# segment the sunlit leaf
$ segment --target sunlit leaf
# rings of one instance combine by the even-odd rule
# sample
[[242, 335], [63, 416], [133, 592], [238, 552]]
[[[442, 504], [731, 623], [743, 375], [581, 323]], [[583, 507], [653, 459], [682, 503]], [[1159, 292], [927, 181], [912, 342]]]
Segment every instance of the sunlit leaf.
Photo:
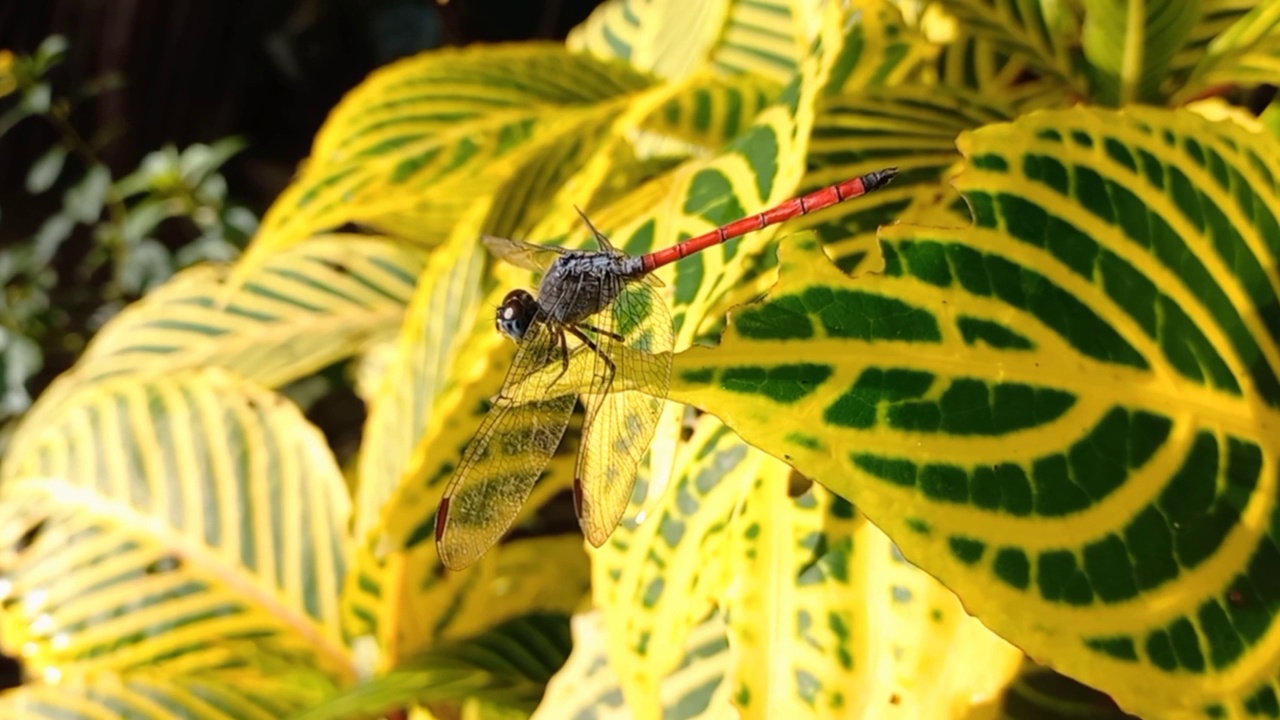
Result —
[[[237, 272], [248, 272], [270, 255], [317, 232], [351, 222], [364, 224], [424, 245], [437, 245], [477, 197], [500, 190], [507, 180], [522, 181], [520, 171], [531, 163], [545, 166], [545, 155], [577, 146], [580, 158], [588, 158], [591, 144], [606, 139], [613, 120], [646, 110], [637, 97], [653, 86], [652, 81], [619, 63], [604, 63], [548, 44], [490, 46], [426, 52], [379, 70], [342, 101], [323, 128], [303, 173], [272, 206]], [[521, 184], [527, 193], [548, 192], [548, 188]], [[562, 162], [548, 165], [559, 173], [566, 168]]]
[[[630, 720], [638, 716], [627, 705], [616, 674], [610, 665], [606, 653], [604, 623], [599, 611], [573, 617], [573, 650], [565, 666], [550, 682], [545, 698], [531, 720], [557, 720], [568, 717], [590, 720]], [[675, 670], [664, 678], [658, 699], [664, 720], [728, 720], [739, 716], [729, 703], [729, 685], [723, 680], [730, 659], [723, 618], [713, 615], [693, 629], [680, 651], [681, 659]]]
[[166, 720], [177, 717], [205, 720], [273, 720], [319, 701], [330, 688], [330, 682], [321, 673], [292, 668], [285, 672], [279, 667], [247, 667], [211, 673], [187, 674], [140, 670], [123, 676], [106, 673], [57, 678], [57, 682], [30, 684], [0, 694], [0, 713], [5, 717], [33, 720], [101, 719]]
[[1154, 717], [1241, 716], [1237, 708], [1268, 704], [1280, 675], [1280, 656], [1267, 639], [1280, 604], [1274, 569], [1280, 561], [1276, 474], [1280, 397], [1280, 280], [1277, 276], [1280, 156], [1271, 139], [1188, 113], [1134, 108], [1121, 113], [1081, 109], [1035, 115], [967, 134], [961, 144], [969, 165], [958, 181], [978, 223], [968, 230], [899, 226], [882, 230], [884, 274], [844, 275], [823, 259], [812, 240], [787, 245], [778, 286], [766, 302], [739, 310], [719, 348], [694, 348], [678, 356], [672, 397], [712, 411], [750, 441], [851, 500], [896, 540], [907, 557], [945, 582], [983, 622], [1042, 661], [1114, 696], [1130, 713]]
[[356, 497], [356, 537], [366, 536], [380, 520], [384, 503], [395, 490], [423, 431], [430, 425], [442, 421], [432, 412], [437, 398], [459, 378], [454, 366], [473, 360], [458, 355], [461, 346], [480, 318], [481, 274], [485, 264], [484, 247], [478, 242], [479, 222], [464, 222], [450, 242], [433, 253], [417, 280], [417, 286], [404, 314], [404, 322], [388, 367], [381, 373], [377, 388], [367, 400], [369, 414], [365, 424], [359, 468], [360, 485]]
[[610, 637], [610, 668], [620, 677], [629, 705], [640, 718], [654, 711], [653, 699], [664, 678], [679, 663], [686, 640], [714, 606], [726, 615], [734, 655], [728, 666], [733, 701], [744, 717], [874, 717], [878, 707], [894, 706], [907, 717], [956, 718], [996, 697], [1020, 664], [1023, 655], [966, 615], [953, 595], [927, 575], [905, 562], [885, 536], [841, 499], [792, 475], [789, 466], [749, 447], [711, 416], [703, 416], [676, 455], [677, 475], [653, 503], [636, 500], [639, 510], [594, 557], [594, 586]]
[[272, 393], [219, 370], [202, 370], [150, 378], [120, 378], [85, 387], [39, 423], [22, 451], [5, 457], [0, 524], [5, 610], [2, 637], [7, 653], [19, 653], [37, 674], [51, 669], [66, 676], [103, 671], [122, 673], [163, 666], [174, 672], [194, 672], [253, 662], [259, 651], [287, 655], [292, 661], [342, 679], [352, 672], [339, 632], [337, 596], [348, 563], [344, 534], [351, 506], [341, 476], [322, 435], [291, 405]]
[[588, 52], [599, 57], [625, 60], [635, 68], [667, 78], [681, 78], [707, 66], [733, 73], [747, 72], [778, 82], [786, 82], [795, 75], [818, 33], [821, 17], [820, 0], [715, 0], [694, 3], [677, 0], [611, 0], [599, 6], [589, 18], [570, 33], [567, 44], [571, 50]]
[[252, 276], [220, 308], [218, 304], [229, 269], [209, 264], [186, 270], [108, 323], [86, 349], [75, 368], [55, 381], [41, 396], [15, 437], [15, 445], [67, 396], [84, 385], [117, 375], [152, 376], [194, 367], [221, 367], [268, 387], [278, 387], [358, 351], [372, 339], [398, 328], [424, 260], [420, 253], [377, 239], [352, 235], [318, 236], [306, 245], [278, 255]]

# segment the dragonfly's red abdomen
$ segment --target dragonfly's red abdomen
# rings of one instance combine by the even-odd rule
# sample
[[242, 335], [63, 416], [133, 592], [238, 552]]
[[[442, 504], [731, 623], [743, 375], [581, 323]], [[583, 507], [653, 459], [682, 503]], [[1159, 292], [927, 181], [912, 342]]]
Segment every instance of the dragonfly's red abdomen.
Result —
[[788, 200], [753, 216], [742, 218], [704, 234], [689, 239], [670, 247], [640, 257], [643, 272], [649, 272], [694, 253], [763, 228], [832, 206], [844, 201], [864, 195], [886, 184], [897, 175], [897, 168], [888, 168], [850, 179], [838, 184], [826, 187], [803, 196]]

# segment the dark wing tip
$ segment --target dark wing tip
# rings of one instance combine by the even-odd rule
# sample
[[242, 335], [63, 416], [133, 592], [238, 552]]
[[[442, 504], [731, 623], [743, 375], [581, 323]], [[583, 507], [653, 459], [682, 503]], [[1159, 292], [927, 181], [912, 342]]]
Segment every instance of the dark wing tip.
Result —
[[888, 184], [898, 175], [899, 171], [898, 167], [891, 167], [880, 170], [871, 172], [863, 176], [863, 185], [867, 192], [873, 191]]
[[446, 497], [441, 500], [436, 517], [435, 530], [435, 539], [437, 544], [441, 543], [444, 537], [450, 506], [451, 499]]
[[450, 498], [446, 497], [441, 500], [435, 520], [435, 540], [437, 553], [444, 566], [449, 570], [460, 571], [472, 563], [468, 559], [459, 560], [445, 541], [445, 537], [447, 530], [447, 524], [450, 508]]
[[584, 490], [581, 478], [575, 476], [573, 490], [573, 496], [575, 512], [576, 517], [581, 521], [583, 517], [584, 507]]

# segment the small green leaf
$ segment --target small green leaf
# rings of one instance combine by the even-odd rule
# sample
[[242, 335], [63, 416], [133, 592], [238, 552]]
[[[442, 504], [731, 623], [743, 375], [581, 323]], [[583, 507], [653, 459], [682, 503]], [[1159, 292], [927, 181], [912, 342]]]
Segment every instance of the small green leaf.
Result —
[[49, 84], [41, 82], [28, 89], [23, 97], [22, 106], [29, 114], [35, 114], [39, 115], [48, 112], [52, 102], [52, 89]]
[[69, 237], [75, 226], [75, 220], [67, 214], [55, 214], [46, 219], [34, 237], [34, 260], [37, 265], [47, 264], [53, 257], [63, 242]]
[[174, 255], [173, 264], [180, 269], [205, 261], [223, 263], [233, 261], [239, 254], [239, 248], [225, 239], [219, 227], [215, 227], [199, 238], [179, 249]]
[[25, 387], [26, 380], [39, 371], [43, 364], [43, 354], [39, 345], [26, 336], [16, 334], [0, 326], [0, 377], [4, 384], [0, 388], [0, 418], [18, 414], [26, 410], [30, 405], [32, 399]]
[[247, 143], [239, 137], [229, 137], [217, 141], [211, 145], [198, 143], [190, 146], [182, 151], [179, 161], [179, 167], [183, 178], [190, 186], [197, 186], [210, 174], [222, 166], [226, 161], [246, 147]]
[[127, 255], [123, 264], [119, 269], [119, 278], [122, 290], [128, 295], [140, 295], [169, 278], [172, 273], [172, 265], [169, 251], [166, 246], [153, 239], [148, 238], [140, 241]]
[[41, 70], [41, 74], [49, 69], [55, 64], [61, 60], [68, 47], [68, 43], [64, 35], [54, 34], [45, 38], [38, 47], [34, 57]]
[[150, 236], [157, 226], [164, 220], [171, 216], [170, 204], [167, 200], [153, 199], [148, 199], [130, 207], [123, 223], [123, 238], [129, 245], [133, 245]]
[[28, 173], [26, 180], [26, 189], [33, 194], [39, 194], [44, 192], [54, 185], [62, 171], [67, 155], [66, 149], [61, 145], [55, 145], [35, 162]]
[[94, 165], [86, 172], [85, 176], [66, 192], [63, 199], [65, 212], [74, 220], [88, 224], [94, 222], [100, 217], [111, 181], [110, 170], [104, 165]]
[[117, 181], [116, 192], [120, 197], [125, 198], [144, 192], [165, 190], [180, 180], [179, 156], [175, 148], [168, 146], [162, 149], [147, 154], [136, 170]]
[[1272, 102], [1260, 116], [1259, 119], [1277, 139], [1280, 139], [1280, 103]]

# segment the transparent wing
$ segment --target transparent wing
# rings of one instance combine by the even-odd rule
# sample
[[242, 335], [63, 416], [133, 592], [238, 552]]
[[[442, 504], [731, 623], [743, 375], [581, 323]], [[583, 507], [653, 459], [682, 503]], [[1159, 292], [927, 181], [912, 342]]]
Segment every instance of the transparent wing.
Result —
[[546, 397], [546, 383], [530, 382], [536, 372], [553, 363], [562, 364], [560, 335], [549, 329], [540, 316], [534, 319], [519, 346], [500, 393], [466, 450], [445, 491], [437, 516], [436, 539], [438, 552], [446, 567], [455, 570], [465, 568], [485, 553], [509, 528], [562, 439], [575, 403], [574, 394]]
[[[672, 364], [673, 326], [664, 302], [649, 282], [628, 282], [610, 308], [586, 320], [598, 330], [592, 336], [600, 351], [593, 360], [592, 382], [584, 397], [586, 413], [575, 475], [575, 497], [580, 524], [587, 539], [597, 548], [603, 544], [618, 524], [630, 500], [640, 462], [648, 450], [669, 388]], [[627, 379], [626, 387], [644, 388], [613, 391], [623, 384], [614, 379]], [[612, 358], [613, 368], [604, 358]]]
[[482, 241], [491, 253], [509, 263], [529, 270], [545, 272], [553, 262], [565, 252], [562, 248], [537, 245], [522, 241], [483, 234]]

